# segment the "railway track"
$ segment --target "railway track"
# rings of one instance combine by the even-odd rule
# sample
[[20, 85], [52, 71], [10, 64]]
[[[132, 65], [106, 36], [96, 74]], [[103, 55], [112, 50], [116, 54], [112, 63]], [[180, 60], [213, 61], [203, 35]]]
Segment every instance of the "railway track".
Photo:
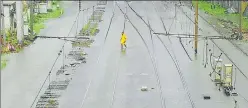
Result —
[[[167, 32], [165, 33], [169, 33], [169, 32], [166, 28], [164, 22], [162, 18], [159, 14], [157, 9], [154, 3], [154, 1], [152, 1], [154, 7], [157, 14], [160, 19], [161, 22], [163, 26], [163, 29]], [[192, 58], [190, 56], [182, 43], [181, 38], [179, 38], [180, 45], [181, 45], [184, 50], [184, 51], [188, 57], [191, 62], [192, 60]], [[168, 8], [169, 7], [165, 6], [165, 4], [163, 4], [164, 8], [163, 8], [165, 12], [167, 7]], [[170, 43], [171, 45], [172, 43], [170, 39], [170, 36], [167, 36]], [[173, 26], [171, 24], [170, 28]], [[172, 24], [173, 24], [173, 23], [172, 22]], [[169, 30], [170, 30], [171, 29], [169, 29]]]
[[[158, 35], [156, 35], [157, 37], [163, 45], [166, 50], [170, 56], [175, 65], [179, 75], [182, 83], [183, 85], [183, 87], [186, 91], [191, 104], [191, 107], [194, 108], [195, 108], [195, 106], [194, 102], [191, 98], [191, 96], [188, 90], [187, 84], [182, 73], [178, 64], [178, 60], [177, 60], [173, 50], [172, 51], [172, 55], [170, 52], [167, 47], [162, 40]], [[128, 4], [129, 7], [137, 16], [138, 17], [146, 24], [150, 31], [150, 32], [154, 32], [154, 31], [150, 26], [150, 22], [148, 25], [141, 16], [140, 18], [140, 15], [134, 11], [130, 5]], [[155, 73], [157, 77], [157, 81], [160, 86], [161, 94], [160, 92], [161, 96], [161, 99], [163, 103], [162, 104], [164, 108], [165, 106], [165, 104], [163, 100], [164, 96], [163, 98], [162, 88], [158, 77], [159, 77], [157, 72], [155, 70]], [[129, 21], [131, 24], [133, 26], [140, 36], [147, 47], [147, 44], [145, 42], [138, 30], [130, 20]], [[158, 68], [155, 65], [156, 61], [155, 63], [153, 59], [151, 56], [151, 54], [148, 48], [148, 46], [147, 48], [150, 55], [150, 57], [153, 63], [153, 67], [156, 68]], [[128, 16], [127, 18], [129, 19]]]
[[[248, 53], [246, 53], [246, 52], [241, 49], [243, 48], [241, 48], [231, 40], [227, 39], [231, 44], [241, 52], [246, 56], [248, 57]], [[222, 34], [217, 28], [216, 30], [216, 27], [211, 24], [207, 19], [202, 16], [203, 15], [197, 14], [206, 22], [213, 28], [214, 28], [215, 32], [216, 31], [223, 36], [223, 32]], [[188, 5], [187, 4], [187, 6], [188, 6]]]
[[[162, 88], [160, 82], [159, 76], [157, 70], [157, 66], [156, 62], [151, 53], [149, 49], [147, 44], [139, 31], [136, 27], [135, 25], [134, 27], [134, 25], [127, 15], [126, 14], [127, 21], [128, 19], [130, 23], [139, 35], [145, 45], [146, 48], [148, 52], [150, 58], [152, 62], [155, 76], [156, 76], [157, 84], [159, 88], [161, 102], [161, 106], [164, 108], [166, 108], [165, 101], [164, 97], [163, 96]], [[122, 13], [124, 15], [125, 15], [124, 11], [120, 8], [120, 6], [116, 3], [117, 6]]]
[[[223, 54], [229, 59], [229, 62], [230, 60], [233, 64], [245, 78], [247, 81], [248, 79], [247, 77], [241, 70], [233, 61], [228, 55], [228, 54], [223, 51], [223, 49], [221, 49], [213, 39], [210, 39], [210, 40], [222, 53]], [[183, 10], [179, 7], [177, 8], [180, 8], [181, 12], [193, 23], [195, 24], [195, 23]], [[246, 102], [248, 103], [248, 99], [244, 97], [241, 93], [238, 93], [238, 90], [237, 92], [241, 98], [243, 98], [245, 101]], [[203, 30], [199, 27], [198, 26], [199, 30], [201, 30], [201, 31]], [[206, 19], [204, 21], [208, 22]], [[236, 101], [234, 98], [232, 99]], [[204, 19], [203, 17], [202, 19]]]
[[[192, 108], [196, 108], [195, 104], [196, 103], [192, 100], [191, 95], [188, 89], [187, 82], [186, 82], [182, 72], [179, 66], [178, 61], [175, 54], [173, 48], [172, 50], [172, 54], [170, 53], [167, 47], [160, 37], [157, 35], [156, 35], [160, 41], [163, 45], [166, 50], [170, 56], [176, 67], [178, 73], [180, 77], [180, 79], [182, 83], [184, 90], [186, 90], [187, 95], [191, 104], [191, 106]], [[161, 21], [163, 25], [164, 26], [163, 20], [162, 19], [160, 15], [158, 15], [158, 11], [154, 5], [154, 1], [153, 4], [153, 5], [155, 9], [157, 14], [160, 18]], [[188, 54], [186, 50], [185, 50], [184, 46], [182, 46], [187, 54]], [[191, 60], [190, 56], [188, 55], [189, 59]], [[167, 31], [165, 27], [164, 28], [164, 30]], [[182, 44], [180, 40], [178, 41]]]
[[[210, 40], [223, 54], [228, 58], [231, 63], [232, 61], [232, 63], [238, 70], [246, 79], [247, 81], [248, 79], [248, 78], [244, 73], [235, 63], [229, 56], [225, 51], [224, 53], [224, 51], [221, 47], [220, 49], [220, 45], [219, 47], [217, 43], [216, 45], [216, 41], [215, 43], [213, 39], [210, 39]], [[177, 6], [182, 13], [193, 23], [195, 24], [195, 22], [184, 12], [180, 6]], [[201, 32], [202, 30], [202, 28], [198, 27]]]
[[[107, 41], [109, 31], [111, 27], [111, 25], [113, 21], [113, 19], [115, 15], [114, 12], [115, 14], [115, 6], [112, 12], [112, 14], [108, 28], [105, 36], [103, 46], [102, 44], [101, 50], [97, 58], [97, 63], [96, 64], [98, 65], [100, 60], [102, 56], [101, 56], [103, 51], [106, 44], [106, 39]], [[90, 81], [87, 87], [86, 86], [86, 91], [84, 95], [83, 100], [80, 102], [82, 102], [80, 108], [83, 108], [84, 106], [85, 101], [88, 96], [88, 93], [91, 86], [91, 83], [93, 79], [93, 76], [92, 78], [91, 76]], [[107, 4], [106, 2], [105, 6]]]

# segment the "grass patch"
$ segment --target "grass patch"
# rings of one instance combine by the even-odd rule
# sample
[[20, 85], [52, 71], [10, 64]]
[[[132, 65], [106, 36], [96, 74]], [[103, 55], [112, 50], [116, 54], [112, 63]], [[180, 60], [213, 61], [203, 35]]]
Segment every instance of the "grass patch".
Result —
[[[97, 13], [96, 13], [92, 15], [91, 16], [88, 23], [81, 29], [80, 34], [81, 35], [90, 36], [88, 35], [92, 36], [95, 36], [98, 31], [98, 21], [100, 21], [102, 17], [103, 13], [99, 12]], [[93, 20], [94, 18], [94, 22]], [[92, 24], [93, 22], [93, 26]]]
[[[8, 29], [6, 32], [6, 45], [3, 45], [2, 48], [2, 52], [3, 54], [16, 53], [20, 52], [24, 47], [30, 45], [32, 42], [34, 37], [30, 37], [30, 36], [24, 39], [23, 44], [23, 46], [18, 45], [17, 34], [17, 33], [16, 29]], [[40, 30], [45, 28], [44, 21], [50, 18], [55, 18], [59, 17], [63, 14], [64, 10], [61, 8], [59, 8], [51, 12], [49, 12], [46, 14], [40, 14], [34, 15], [34, 31], [37, 35], [40, 31]], [[15, 50], [16, 51], [11, 52], [11, 50], [10, 52], [7, 46], [7, 42], [8, 43], [14, 46]], [[4, 60], [4, 58], [1, 62], [1, 69], [3, 69], [7, 64], [7, 60]], [[56, 1], [56, 6], [58, 3], [58, 1]]]
[[81, 41], [73, 42], [72, 45], [74, 47], [90, 47], [91, 43], [95, 42], [93, 41], [95, 40], [85, 40]]
[[6, 60], [2, 58], [1, 59], [1, 70], [5, 68], [7, 65], [7, 60]]
[[91, 36], [95, 35], [95, 34], [97, 30], [98, 24], [96, 22], [92, 28], [91, 27], [90, 34]]
[[[233, 24], [238, 27], [239, 22], [240, 18], [240, 15], [238, 14], [226, 14], [226, 8], [223, 7], [218, 4], [213, 4], [209, 2], [201, 0], [202, 1], [198, 1], [198, 7], [201, 11], [202, 10], [207, 13], [219, 19], [229, 20], [230, 21], [236, 24]], [[248, 30], [248, 19], [244, 17], [242, 19], [242, 29], [247, 32]], [[192, 1], [194, 8], [195, 6], [196, 1]], [[215, 6], [215, 8], [210, 8], [213, 6]]]
[[[216, 15], [214, 16], [219, 15], [224, 15], [225, 13], [225, 11], [226, 9], [222, 7], [218, 4], [214, 4], [204, 1], [198, 1], [198, 7], [199, 9], [204, 11], [211, 15]], [[194, 8], [196, 4], [196, 1], [192, 1]], [[215, 6], [214, 10], [213, 8], [212, 10], [211, 6]]]
[[45, 27], [44, 23], [35, 23], [34, 25], [34, 29], [35, 33], [39, 33], [41, 29], [44, 29]]
[[90, 26], [90, 22], [89, 22], [85, 25], [84, 26], [80, 32], [81, 35], [86, 35], [88, 33], [86, 33], [88, 30]]
[[[52, 18], [57, 18], [61, 16], [64, 12], [65, 11], [61, 8], [57, 8], [59, 9], [54, 10], [51, 12], [46, 13], [42, 14], [38, 14], [34, 16], [34, 30], [36, 34], [39, 34], [40, 30], [45, 28], [44, 22], [46, 22], [44, 21]], [[55, 6], [54, 4], [53, 6]]]
[[87, 31], [88, 32], [89, 30], [89, 35], [94, 36], [96, 33], [98, 29], [97, 30], [98, 26], [98, 23], [96, 23], [92, 26], [94, 27], [90, 27], [90, 24], [92, 23], [88, 22], [82, 29], [80, 32], [81, 35], [88, 35]]

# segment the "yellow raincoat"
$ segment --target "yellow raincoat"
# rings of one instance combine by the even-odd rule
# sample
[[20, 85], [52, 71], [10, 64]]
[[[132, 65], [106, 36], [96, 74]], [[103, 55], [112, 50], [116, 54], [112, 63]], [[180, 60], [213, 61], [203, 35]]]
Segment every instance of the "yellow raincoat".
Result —
[[127, 37], [125, 33], [123, 33], [122, 37], [121, 35], [121, 40], [120, 41], [123, 46], [126, 42], [127, 38]]

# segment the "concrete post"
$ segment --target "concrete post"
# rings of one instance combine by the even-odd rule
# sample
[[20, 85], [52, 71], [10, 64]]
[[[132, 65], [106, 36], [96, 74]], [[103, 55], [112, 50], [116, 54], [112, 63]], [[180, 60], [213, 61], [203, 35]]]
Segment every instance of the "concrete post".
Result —
[[20, 44], [24, 43], [22, 42], [24, 37], [24, 33], [23, 26], [24, 28], [23, 23], [23, 15], [22, 17], [23, 14], [22, 1], [16, 1], [16, 10], [17, 24], [17, 39]]
[[[0, 0], [0, 19], [3, 19], [2, 18], [2, 8], [1, 8], [3, 4], [3, 2], [4, 1]], [[3, 62], [1, 61], [2, 47], [2, 37], [0, 36], [1, 41], [0, 44], [0, 62]], [[1, 82], [1, 63], [0, 65], [0, 84]], [[2, 30], [1, 23], [2, 25], [2, 21], [0, 20], [0, 30]], [[0, 34], [1, 35], [2, 35], [1, 31]], [[1, 86], [0, 88], [1, 90]], [[1, 105], [1, 101], [0, 103]]]
[[34, 6], [33, 8], [34, 4], [32, 0], [30, 2], [30, 32], [32, 39], [34, 35], [33, 28], [34, 18], [33, 20], [34, 15], [33, 17], [34, 11]]
[[5, 44], [6, 36], [5, 29], [4, 16], [4, 11], [3, 2], [2, 0], [0, 5], [1, 11], [0, 12], [2, 13], [1, 16], [0, 21], [1, 19], [1, 30], [3, 37], [3, 42], [2, 40], [3, 43], [1, 44]]

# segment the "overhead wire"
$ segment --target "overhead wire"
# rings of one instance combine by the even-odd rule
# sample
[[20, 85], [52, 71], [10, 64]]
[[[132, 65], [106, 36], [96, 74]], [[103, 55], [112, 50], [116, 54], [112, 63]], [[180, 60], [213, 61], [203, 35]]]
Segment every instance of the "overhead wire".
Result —
[[[169, 32], [166, 28], [163, 20], [161, 16], [159, 16], [160, 19], [162, 23], [163, 27], [163, 28], [166, 32], [166, 34], [169, 34]], [[169, 36], [168, 35], [168, 39], [171, 44], [172, 42]], [[156, 7], [155, 6], [154, 7], [156, 11], [158, 14], [158, 11]], [[166, 11], [165, 6], [164, 9], [163, 7], [164, 11]], [[152, 0], [153, 6], [154, 4], [154, 0], [153, 2]]]
[[[43, 83], [36, 96], [30, 107], [31, 108], [32, 108], [41, 91], [45, 84], [48, 79], [49, 81], [49, 86], [48, 86], [50, 90], [50, 76], [53, 69], [58, 59], [63, 51], [65, 43], [67, 42], [65, 41], [62, 46], [62, 47], [59, 51], [58, 55], [53, 63], [53, 64], [47, 76], [43, 82]], [[69, 37], [70, 34], [74, 27], [74, 26], [76, 23], [79, 17], [81, 12], [87, 10], [85, 9], [81, 10], [80, 10], [77, 15], [73, 23], [67, 36], [65, 37]]]
[[[186, 49], [183, 44], [181, 38], [179, 38], [179, 41], [183, 49], [187, 55], [190, 61], [192, 61], [192, 60]], [[165, 29], [164, 23], [160, 15], [158, 15], [160, 18], [164, 28], [166, 31], [166, 28]], [[174, 18], [176, 20], [176, 8], [175, 8], [175, 17]], [[154, 5], [154, 2], [153, 5], [158, 14], [158, 11]], [[169, 40], [171, 45], [172, 44], [171, 40]], [[164, 7], [165, 5], [164, 3], [162, 3]], [[167, 34], [171, 33], [168, 31]], [[182, 29], [182, 25], [181, 25], [181, 29]], [[173, 24], [173, 23], [172, 24]], [[179, 34], [179, 33], [178, 33]], [[179, 35], [178, 36], [179, 36]], [[169, 37], [169, 36], [168, 36]]]
[[[116, 65], [117, 63], [118, 65], [116, 73], [114, 81], [113, 90], [111, 102], [110, 104], [110, 108], [113, 108], [114, 103], [116, 98], [115, 96], [116, 92], [116, 86], [118, 81], [119, 73], [121, 65], [120, 66], [121, 62], [121, 54], [118, 58]], [[126, 31], [125, 30], [125, 28], [126, 22], [125, 24], [126, 20], [127, 9], [126, 7], [126, 11], [124, 15], [123, 13], [124, 18], [123, 31], [122, 32]]]
[[[149, 32], [151, 37], [152, 44], [153, 54], [154, 65], [156, 70], [154, 72], [156, 76], [156, 80], [157, 80], [161, 95], [160, 94], [161, 101], [161, 105], [165, 108], [166, 108], [165, 100], [163, 95], [164, 95], [162, 91], [162, 87], [160, 81], [159, 75], [157, 71], [158, 65], [157, 67], [156, 57], [154, 53], [155, 53], [154, 43], [153, 40], [153, 36], [151, 35], [153, 35], [151, 30], [149, 28]], [[147, 22], [150, 27], [150, 24], [148, 16], [147, 17]]]
[[[102, 56], [101, 55], [106, 44], [105, 44], [108, 37], [108, 34], [112, 24], [113, 19], [115, 15], [115, 5], [112, 13], [112, 17], [111, 17], [109, 25], [105, 36], [103, 45], [101, 46], [101, 50], [97, 58], [97, 63], [95, 64], [99, 64], [99, 62]], [[88, 92], [91, 86], [91, 83], [93, 79], [91, 76], [90, 81], [88, 87], [86, 88], [86, 92], [83, 98], [80, 108], [83, 108], [84, 107], [84, 103], [87, 96], [88, 96]]]
[[[158, 87], [160, 88], [160, 92], [161, 104], [163, 108], [167, 108], [166, 107], [163, 96], [161, 89], [162, 89], [161, 86], [159, 79], [158, 81], [157, 67], [158, 66], [155, 66], [154, 60], [152, 55], [151, 54], [151, 53], [147, 44], [142, 36], [138, 30], [130, 20], [126, 14], [126, 17], [129, 21], [130, 23], [139, 35], [143, 42], [148, 52], [148, 53], [153, 65], [154, 71], [156, 74], [155, 74], [157, 77]], [[124, 13], [120, 6], [116, 3], [117, 6], [122, 13], [123, 15]]]
[[[246, 80], [248, 80], [248, 78], [244, 73], [234, 62], [221, 48], [212, 40], [214, 39], [210, 39], [210, 40], [222, 53], [232, 62], [235, 67], [237, 67], [237, 68], [241, 74], [245, 77]], [[183, 10], [179, 7], [178, 7], [185, 16], [187, 16], [187, 17], [191, 22], [195, 24], [195, 23]], [[198, 27], [201, 32], [203, 30], [199, 27]]]
[[[171, 58], [172, 58], [173, 62], [174, 63], [179, 74], [184, 88], [187, 92], [188, 97], [190, 101], [192, 108], [195, 108], [195, 105], [192, 99], [191, 100], [191, 96], [188, 90], [187, 85], [180, 69], [178, 63], [177, 59], [175, 57], [175, 61], [172, 55], [169, 51], [165, 44], [164, 43], [158, 35], [157, 36], [161, 42], [164, 46]], [[154, 30], [144, 21], [142, 17], [140, 17], [140, 15], [127, 3], [129, 2], [126, 2], [131, 10], [145, 23], [150, 30], [154, 32]], [[174, 51], [172, 51], [172, 52], [175, 56]]]
[[[246, 78], [247, 81], [248, 79], [247, 77], [240, 69], [232, 60], [218, 45], [212, 40], [214, 39], [209, 39], [212, 41], [213, 45], [214, 47], [214, 45], [222, 52], [220, 56], [223, 54], [222, 53], [233, 63], [233, 64], [236, 68], [234, 69], [238, 69], [241, 74]], [[181, 8], [181, 10], [185, 15], [185, 17], [186, 15], [188, 19], [195, 24], [195, 23]], [[247, 99], [242, 95], [239, 93], [239, 97], [240, 95], [248, 104], [248, 99]], [[213, 70], [213, 66], [211, 61], [211, 57], [210, 58], [210, 63], [214, 73], [215, 71], [216, 73], [215, 68]], [[201, 16], [200, 16], [202, 19], [206, 21], [206, 19]], [[201, 32], [203, 30], [199, 27], [198, 27]], [[212, 53], [209, 55], [212, 56], [213, 53]], [[236, 78], [235, 79], [235, 84], [236, 82]], [[236, 101], [234, 98], [232, 99]], [[220, 57], [217, 59], [219, 60]], [[180, 8], [179, 6], [178, 8]], [[236, 77], [236, 75], [234, 76]]]

